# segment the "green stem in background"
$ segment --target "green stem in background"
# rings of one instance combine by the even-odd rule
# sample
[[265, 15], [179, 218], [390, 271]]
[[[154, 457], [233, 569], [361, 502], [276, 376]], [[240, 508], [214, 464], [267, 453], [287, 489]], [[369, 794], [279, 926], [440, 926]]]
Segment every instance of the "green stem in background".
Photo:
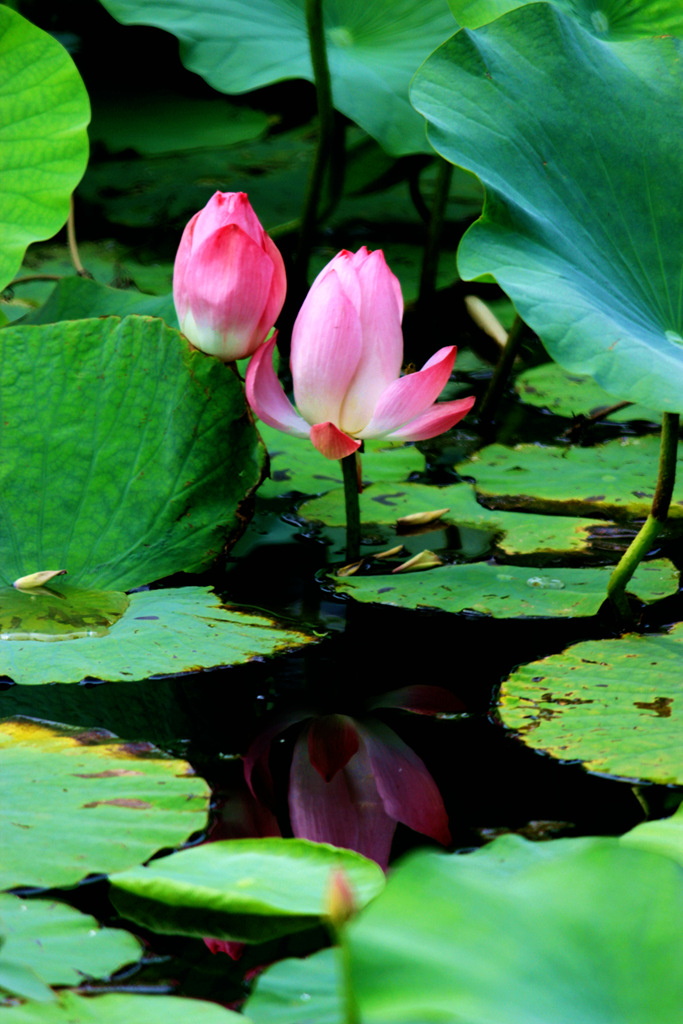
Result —
[[335, 138], [335, 123], [331, 82], [327, 57], [323, 15], [323, 0], [306, 0], [306, 19], [318, 108], [318, 140], [304, 200], [299, 241], [295, 263], [298, 285], [305, 291], [308, 266], [326, 171], [331, 162]]
[[453, 165], [442, 158], [438, 158], [434, 197], [428, 223], [427, 238], [423, 254], [418, 300], [418, 311], [422, 320], [428, 317], [436, 290], [440, 245], [453, 169]]
[[675, 481], [677, 448], [679, 428], [679, 414], [664, 413], [661, 434], [658, 477], [650, 514], [612, 573], [607, 589], [607, 594], [619, 616], [626, 623], [632, 623], [632, 616], [625, 590], [637, 567], [665, 526]]
[[336, 931], [336, 955], [340, 978], [340, 987], [343, 1005], [343, 1018], [344, 1024], [360, 1024], [360, 1016], [352, 982], [350, 959], [350, 953], [344, 929], [339, 927]]
[[360, 516], [359, 493], [359, 461], [360, 457], [356, 451], [340, 460], [343, 474], [346, 517], [346, 560], [351, 561], [357, 560], [360, 555]]
[[479, 410], [479, 419], [482, 424], [491, 421], [494, 413], [511, 372], [514, 361], [520, 347], [524, 323], [517, 314], [508, 335], [506, 342], [494, 371], [490, 384]]

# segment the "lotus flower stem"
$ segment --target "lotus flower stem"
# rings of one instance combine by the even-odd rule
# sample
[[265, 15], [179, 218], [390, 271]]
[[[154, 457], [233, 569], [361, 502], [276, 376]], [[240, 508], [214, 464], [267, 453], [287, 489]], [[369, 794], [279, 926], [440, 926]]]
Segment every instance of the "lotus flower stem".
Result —
[[342, 996], [344, 1024], [360, 1024], [360, 1016], [352, 982], [350, 952], [344, 929], [336, 929], [336, 954], [340, 977], [340, 987]]
[[440, 242], [442, 233], [450, 185], [453, 172], [453, 165], [442, 158], [437, 158], [436, 188], [428, 224], [427, 237], [423, 255], [418, 300], [418, 308], [422, 322], [428, 316], [430, 307], [433, 300], [436, 288]]
[[628, 584], [639, 563], [651, 548], [655, 540], [662, 531], [666, 523], [676, 475], [676, 462], [679, 426], [679, 414], [665, 413], [662, 423], [658, 477], [650, 514], [612, 573], [607, 588], [607, 594], [619, 617], [626, 623], [631, 623], [633, 618], [625, 591]]
[[355, 451], [340, 460], [343, 475], [345, 499], [346, 523], [346, 560], [351, 561], [357, 560], [360, 555], [360, 527], [359, 482], [360, 456]]
[[495, 369], [486, 394], [480, 408], [480, 423], [490, 422], [492, 418], [510, 374], [516, 356], [520, 346], [524, 323], [521, 318], [517, 315], [508, 334], [506, 343]]
[[302, 214], [300, 234], [295, 263], [299, 284], [304, 291], [313, 237], [315, 230], [325, 174], [330, 163], [334, 144], [335, 126], [331, 81], [327, 57], [323, 16], [323, 0], [306, 0], [306, 19], [318, 106], [318, 140], [307, 186]]

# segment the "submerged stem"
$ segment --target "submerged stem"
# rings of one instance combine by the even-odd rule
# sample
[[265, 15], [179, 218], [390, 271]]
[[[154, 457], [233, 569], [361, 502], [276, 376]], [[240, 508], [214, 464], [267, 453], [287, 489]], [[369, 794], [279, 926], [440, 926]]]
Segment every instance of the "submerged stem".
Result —
[[658, 477], [650, 514], [634, 539], [625, 552], [611, 575], [607, 589], [607, 595], [621, 619], [628, 623], [633, 619], [626, 594], [626, 588], [637, 567], [665, 526], [675, 481], [679, 422], [679, 414], [664, 413], [661, 435]]
[[360, 554], [360, 516], [359, 493], [359, 461], [360, 457], [356, 451], [340, 460], [342, 469], [344, 485], [346, 520], [346, 558], [350, 561], [358, 559]]

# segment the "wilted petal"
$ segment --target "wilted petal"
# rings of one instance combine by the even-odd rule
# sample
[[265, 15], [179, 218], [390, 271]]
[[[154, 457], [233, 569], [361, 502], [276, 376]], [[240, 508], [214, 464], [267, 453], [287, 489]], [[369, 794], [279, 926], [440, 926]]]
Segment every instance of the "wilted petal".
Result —
[[310, 431], [310, 439], [317, 450], [330, 459], [341, 459], [356, 451], [360, 446], [361, 442], [354, 439], [338, 429], [333, 423], [329, 422], [314, 425]]
[[310, 763], [307, 738], [304, 734], [299, 737], [295, 746], [290, 774], [289, 805], [292, 828], [295, 836], [354, 850], [374, 860], [386, 870], [396, 822], [387, 815], [376, 787], [369, 759], [363, 743], [342, 771], [338, 772], [330, 782], [326, 782]]
[[338, 425], [342, 403], [359, 361], [362, 343], [360, 317], [355, 305], [347, 295], [336, 270], [332, 270], [312, 286], [295, 322], [292, 335], [291, 365], [296, 405], [304, 418], [312, 425], [330, 421]]
[[358, 731], [367, 749], [376, 784], [387, 814], [418, 832], [427, 835], [446, 846], [451, 840], [445, 808], [437, 786], [420, 758], [389, 728], [381, 722], [367, 720], [358, 724]]
[[308, 737], [308, 749], [310, 762], [327, 783], [340, 771], [345, 767], [352, 756], [358, 751], [359, 741], [355, 725], [350, 717], [343, 715], [329, 715], [318, 718], [314, 718], [309, 726]]
[[426, 411], [432, 405], [447, 383], [455, 361], [456, 348], [452, 346], [440, 349], [425, 365], [421, 370], [396, 380], [387, 387], [379, 398], [373, 417], [364, 429], [358, 434], [362, 437], [382, 437], [402, 426]]
[[473, 395], [466, 398], [449, 402], [437, 403], [424, 413], [397, 430], [392, 431], [385, 435], [386, 438], [399, 439], [406, 441], [418, 441], [430, 439], [450, 429], [463, 419], [473, 406], [476, 400]]
[[451, 713], [463, 710], [464, 706], [460, 700], [444, 688], [425, 684], [417, 684], [387, 692], [375, 698], [370, 705], [371, 709], [384, 708], [394, 708], [403, 709], [418, 714], [433, 715], [441, 713]]
[[259, 418], [269, 425], [284, 432], [300, 437], [309, 437], [309, 426], [296, 411], [288, 399], [274, 370], [272, 357], [276, 342], [276, 334], [255, 352], [247, 368], [245, 386], [247, 399], [251, 407]]

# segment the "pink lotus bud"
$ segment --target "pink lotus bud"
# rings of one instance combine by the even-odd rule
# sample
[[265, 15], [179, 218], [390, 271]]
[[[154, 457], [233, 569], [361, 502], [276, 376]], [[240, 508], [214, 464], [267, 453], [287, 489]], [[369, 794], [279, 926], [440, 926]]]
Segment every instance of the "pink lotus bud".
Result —
[[341, 928], [353, 915], [356, 909], [356, 902], [346, 873], [340, 868], [335, 868], [331, 874], [325, 898], [327, 916], [335, 929]]
[[250, 355], [260, 346], [273, 326], [282, 308], [286, 292], [286, 279], [283, 261], [278, 249], [263, 229], [251, 206], [245, 193], [226, 193], [216, 192], [204, 208], [191, 219], [184, 230], [175, 260], [173, 285], [174, 301], [181, 330], [194, 346], [228, 363]]
[[369, 252], [364, 246], [355, 254], [342, 250], [317, 276], [298, 315], [292, 334], [291, 367], [297, 412], [285, 396], [272, 367], [273, 340], [261, 348], [250, 365], [246, 381], [247, 399], [258, 416], [271, 426], [297, 436], [307, 436], [327, 458], [342, 458], [356, 450], [364, 438], [391, 438], [416, 441], [434, 437], [456, 424], [472, 408], [474, 397], [436, 404], [436, 400], [449, 378], [455, 359], [455, 346], [441, 348], [419, 372], [400, 378], [403, 356], [402, 321], [403, 303], [399, 282], [387, 266], [382, 251]]

